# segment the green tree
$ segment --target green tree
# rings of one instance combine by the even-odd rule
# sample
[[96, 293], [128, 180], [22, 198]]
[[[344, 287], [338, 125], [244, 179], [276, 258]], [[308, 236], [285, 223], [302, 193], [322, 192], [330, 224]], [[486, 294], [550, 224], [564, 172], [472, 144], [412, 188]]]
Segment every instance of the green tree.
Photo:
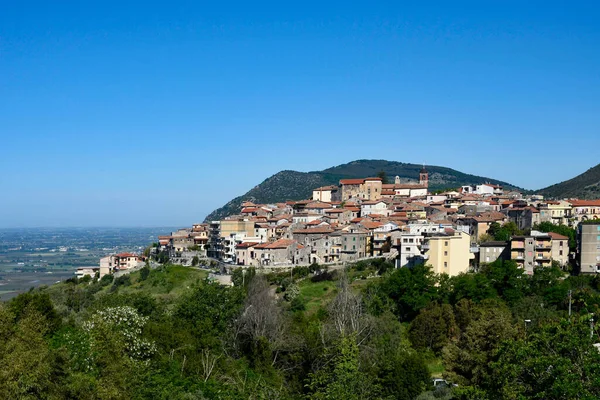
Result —
[[521, 299], [527, 291], [527, 280], [522, 268], [520, 268], [515, 261], [498, 259], [495, 262], [488, 264], [481, 268], [481, 273], [488, 279], [492, 286], [505, 301], [511, 304]]
[[309, 374], [309, 381], [307, 385], [309, 392], [308, 399], [346, 399], [351, 400], [374, 399], [378, 397], [381, 388], [372, 383], [371, 379], [359, 369], [359, 350], [355, 338], [351, 336], [342, 337], [333, 354], [329, 363], [319, 371]]
[[501, 398], [510, 399], [535, 398], [540, 399], [600, 399], [600, 353], [593, 346], [598, 337], [590, 338], [590, 326], [586, 319], [582, 321], [562, 321], [546, 325], [518, 340], [506, 341], [499, 350], [498, 359], [492, 366], [496, 371], [495, 376], [489, 387]]
[[437, 299], [436, 278], [430, 267], [423, 265], [418, 265], [411, 268], [401, 268], [397, 269], [384, 279], [381, 284], [381, 291], [395, 303], [397, 316], [402, 320], [411, 320], [418, 314], [419, 310], [423, 309], [433, 301]]
[[192, 261], [191, 265], [195, 267], [199, 265], [199, 258], [198, 256], [194, 256], [192, 260]]
[[514, 222], [511, 221], [506, 223], [501, 226], [495, 222], [491, 224], [488, 230], [488, 234], [493, 235], [496, 241], [509, 241], [512, 236], [522, 235], [523, 233], [517, 226]]
[[378, 172], [377, 177], [381, 178], [382, 180], [382, 184], [386, 184], [390, 183], [388, 181], [387, 173], [383, 170], [382, 170]]
[[439, 355], [442, 349], [450, 340], [450, 339], [458, 334], [458, 327], [456, 324], [452, 307], [447, 304], [438, 305], [438, 303], [420, 311], [418, 316], [412, 321], [409, 332], [409, 336], [411, 341], [416, 348], [432, 350], [435, 354]]
[[489, 364], [496, 359], [499, 347], [504, 341], [514, 339], [520, 331], [513, 322], [510, 310], [501, 302], [493, 300], [484, 300], [480, 305], [476, 305], [466, 308], [462, 305], [462, 310], [457, 313], [459, 325], [465, 325], [457, 342], [449, 344], [443, 351], [444, 364], [446, 368], [446, 374], [452, 381], [461, 385], [470, 385], [481, 386], [490, 382], [495, 373]]
[[49, 320], [32, 306], [20, 311], [18, 321], [14, 322], [12, 313], [0, 304], [0, 366], [0, 398], [7, 399], [36, 399], [49, 397], [56, 389], [53, 373], [54, 369], [53, 358], [44, 337], [49, 332]]

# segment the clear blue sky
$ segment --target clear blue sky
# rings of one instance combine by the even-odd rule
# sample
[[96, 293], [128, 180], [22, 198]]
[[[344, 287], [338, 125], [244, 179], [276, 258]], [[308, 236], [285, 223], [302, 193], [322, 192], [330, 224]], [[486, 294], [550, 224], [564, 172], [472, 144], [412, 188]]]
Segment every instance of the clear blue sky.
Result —
[[0, 226], [184, 226], [203, 219], [207, 213], [282, 169], [317, 170], [356, 159], [371, 158], [441, 165], [510, 182], [526, 188], [539, 188], [575, 176], [600, 162], [600, 2], [548, 1], [477, 1], [381, 2], [277, 1], [161, 2], [69, 2], [23, 1], [3, 2], [0, 21]]

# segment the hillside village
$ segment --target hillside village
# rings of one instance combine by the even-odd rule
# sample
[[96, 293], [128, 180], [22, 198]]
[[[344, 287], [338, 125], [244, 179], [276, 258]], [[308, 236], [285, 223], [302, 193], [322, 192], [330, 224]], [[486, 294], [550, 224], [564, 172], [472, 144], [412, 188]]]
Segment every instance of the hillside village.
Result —
[[[424, 166], [417, 182], [402, 182], [398, 176], [390, 183], [384, 183], [385, 177], [368, 177], [361, 179], [341, 179], [337, 185], [314, 188], [310, 199], [270, 204], [243, 203], [239, 214], [208, 223], [199, 223], [158, 238], [153, 255], [161, 254], [176, 262], [189, 265], [194, 258], [209, 258], [232, 266], [274, 268], [315, 264], [334, 265], [374, 257], [385, 257], [400, 268], [424, 263], [430, 265], [435, 273], [444, 273], [453, 276], [478, 269], [480, 265], [501, 259], [514, 261], [530, 275], [536, 267], [550, 266], [554, 262], [564, 268], [574, 264], [582, 274], [600, 272], [600, 250], [597, 242], [600, 225], [586, 225], [600, 217], [600, 200], [567, 199], [558, 201], [549, 201], [538, 195], [525, 195], [493, 184], [466, 185], [455, 190], [433, 193], [429, 191], [429, 174]], [[100, 276], [117, 271], [143, 266], [143, 259], [133, 254], [119, 254], [101, 259]], [[577, 248], [569, 248], [569, 237], [557, 233], [535, 231], [534, 227], [545, 222], [579, 229]], [[522, 234], [512, 235], [505, 240], [494, 240], [493, 231], [511, 222]]]

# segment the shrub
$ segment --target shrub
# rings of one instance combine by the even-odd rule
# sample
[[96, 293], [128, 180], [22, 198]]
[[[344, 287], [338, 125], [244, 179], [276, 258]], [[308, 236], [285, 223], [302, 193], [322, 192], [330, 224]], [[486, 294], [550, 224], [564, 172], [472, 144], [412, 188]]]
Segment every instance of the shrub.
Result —
[[122, 286], [130, 286], [131, 284], [131, 280], [129, 275], [124, 275], [114, 279], [114, 285], [115, 287]]
[[114, 278], [114, 276], [110, 274], [106, 274], [108, 275], [104, 275], [99, 281], [101, 286], [107, 286], [113, 282]]
[[325, 271], [318, 274], [314, 275], [310, 278], [313, 283], [325, 281], [333, 281], [337, 275], [336, 271]]

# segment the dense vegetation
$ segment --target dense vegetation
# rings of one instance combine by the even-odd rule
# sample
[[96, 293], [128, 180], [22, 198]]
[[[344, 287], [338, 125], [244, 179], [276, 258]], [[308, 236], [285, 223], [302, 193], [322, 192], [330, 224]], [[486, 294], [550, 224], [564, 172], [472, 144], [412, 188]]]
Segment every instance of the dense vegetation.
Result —
[[[235, 198], [220, 208], [208, 215], [205, 220], [207, 222], [238, 213], [244, 200], [259, 203], [270, 203], [311, 198], [313, 188], [330, 185], [338, 185], [340, 179], [349, 178], [360, 178], [378, 176], [383, 172], [391, 182], [397, 176], [404, 180], [418, 181], [422, 165], [380, 160], [359, 160], [329, 168], [322, 171], [315, 171], [306, 173], [286, 170], [273, 175], [243, 195]], [[446, 167], [426, 166], [429, 173], [429, 188], [433, 191], [443, 189], [455, 188], [464, 185], [488, 182], [502, 185], [508, 188], [517, 188], [508, 183], [484, 177], [467, 174]]]
[[[592, 345], [599, 339], [589, 320], [600, 311], [600, 277], [565, 277], [558, 268], [537, 269], [532, 277], [526, 276], [512, 261], [489, 264], [478, 273], [453, 277], [435, 276], [427, 266], [398, 269], [381, 259], [353, 265], [346, 270], [322, 270], [317, 264], [278, 274], [258, 275], [253, 269], [233, 273], [234, 287], [226, 287], [207, 281], [205, 271], [172, 265], [142, 270], [120, 278], [82, 279], [32, 291], [0, 305], [0, 398], [147, 399], [471, 399], [572, 398], [591, 399], [600, 397], [600, 354]], [[431, 376], [442, 376], [458, 386], [432, 388]], [[569, 317], [569, 290], [572, 303]]]
[[547, 197], [559, 199], [566, 198], [593, 199], [600, 198], [600, 164], [569, 180], [555, 184], [540, 190], [537, 192]]

